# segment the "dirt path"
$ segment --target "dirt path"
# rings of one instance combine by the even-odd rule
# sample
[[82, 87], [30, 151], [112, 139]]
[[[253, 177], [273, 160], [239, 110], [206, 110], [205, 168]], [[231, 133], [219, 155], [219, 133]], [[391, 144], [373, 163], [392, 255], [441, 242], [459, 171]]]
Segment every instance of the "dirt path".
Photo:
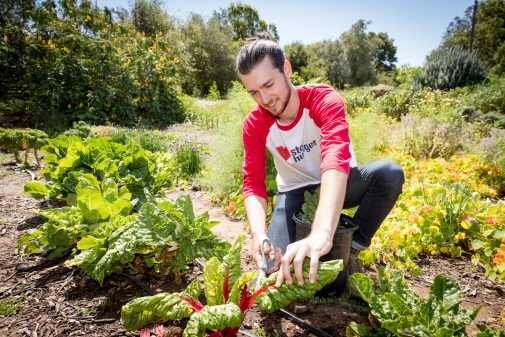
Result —
[[[22, 192], [24, 184], [32, 179], [30, 174], [14, 165], [8, 160], [0, 161], [0, 299], [13, 298], [24, 298], [17, 314], [10, 316], [0, 316], [0, 336], [138, 336], [138, 334], [125, 331], [119, 321], [121, 306], [131, 299], [147, 295], [121, 275], [112, 275], [106, 281], [103, 287], [76, 269], [66, 267], [62, 260], [51, 263], [40, 257], [23, 257], [16, 254], [16, 242], [21, 235], [43, 223], [45, 219], [38, 215], [38, 210], [45, 207], [45, 203], [39, 203]], [[465, 296], [464, 307], [472, 307], [479, 304], [482, 308], [476, 322], [490, 324], [500, 323], [500, 315], [505, 306], [505, 287], [486, 279], [481, 270], [474, 268], [468, 260], [438, 257], [421, 259], [422, 276], [408, 280], [422, 295], [427, 293], [428, 286], [436, 274], [446, 274], [456, 279], [462, 288]], [[334, 336], [345, 336], [345, 328], [350, 321], [367, 322], [367, 317], [350, 309], [348, 304], [332, 304], [310, 305], [305, 302], [297, 302], [287, 308], [292, 311], [298, 306], [307, 311], [299, 314], [301, 318]], [[261, 314], [254, 308], [248, 312], [244, 324], [245, 328], [265, 336], [315, 336], [279, 313], [268, 315]], [[189, 193], [193, 201], [196, 214], [209, 211], [211, 219], [220, 221], [219, 225], [214, 228], [215, 232], [226, 240], [232, 242], [242, 233], [246, 233], [246, 223], [230, 220], [219, 207], [213, 205], [206, 191], [189, 189]], [[198, 267], [193, 267], [184, 275], [183, 285], [177, 285], [171, 277], [162, 279], [144, 278], [144, 282], [157, 291], [180, 291], [185, 282], [201, 275]], [[250, 255], [250, 239], [247, 235], [242, 257], [243, 270], [255, 270]], [[181, 332], [181, 321], [174, 325], [165, 325], [174, 335]], [[477, 331], [474, 323], [468, 330], [470, 336], [475, 336]]]

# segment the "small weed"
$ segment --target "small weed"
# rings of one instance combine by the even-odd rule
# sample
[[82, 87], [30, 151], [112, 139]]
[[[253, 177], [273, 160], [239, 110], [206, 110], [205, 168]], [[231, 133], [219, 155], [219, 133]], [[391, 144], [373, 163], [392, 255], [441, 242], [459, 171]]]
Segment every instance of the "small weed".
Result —
[[26, 298], [27, 297], [23, 294], [18, 298], [10, 298], [3, 300], [0, 301], [0, 315], [5, 316], [11, 316], [17, 314], [20, 308], [22, 303]]
[[78, 307], [78, 313], [83, 316], [90, 316], [95, 314], [95, 309], [91, 308], [84, 307], [80, 307], [79, 309]]

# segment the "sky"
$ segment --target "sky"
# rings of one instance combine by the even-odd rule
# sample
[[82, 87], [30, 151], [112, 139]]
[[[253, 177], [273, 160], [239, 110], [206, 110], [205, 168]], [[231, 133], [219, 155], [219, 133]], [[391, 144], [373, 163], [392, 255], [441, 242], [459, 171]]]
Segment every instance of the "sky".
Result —
[[[337, 39], [355, 23], [360, 19], [370, 22], [366, 31], [377, 33], [384, 32], [394, 40], [394, 44], [397, 48], [398, 65], [422, 66], [426, 56], [439, 45], [448, 25], [457, 16], [463, 17], [467, 7], [473, 5], [474, 0], [349, 0], [314, 0], [310, 1], [292, 0], [242, 0], [241, 3], [250, 5], [258, 11], [261, 18], [267, 22], [275, 24], [280, 38], [279, 44], [283, 46], [295, 41], [299, 41], [305, 44], [330, 39]], [[239, 1], [219, 0], [165, 0], [163, 7], [169, 15], [184, 19], [192, 12], [200, 14], [207, 18], [211, 16], [213, 12]], [[118, 7], [129, 8], [129, 0], [96, 0], [99, 6]]]

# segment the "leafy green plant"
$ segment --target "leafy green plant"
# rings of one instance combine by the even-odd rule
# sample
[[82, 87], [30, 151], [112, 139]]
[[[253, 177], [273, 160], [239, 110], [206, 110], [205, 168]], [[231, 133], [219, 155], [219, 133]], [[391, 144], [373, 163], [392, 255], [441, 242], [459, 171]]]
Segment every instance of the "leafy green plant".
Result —
[[429, 296], [423, 300], [413, 290], [409, 289], [401, 273], [396, 270], [386, 270], [382, 266], [379, 270], [379, 279], [375, 282], [364, 274], [356, 273], [349, 277], [350, 284], [369, 305], [373, 316], [380, 324], [375, 333], [366, 326], [353, 323], [347, 327], [347, 336], [467, 336], [465, 329], [467, 325], [471, 324], [479, 311], [479, 307], [469, 310], [460, 309], [461, 299], [461, 292], [459, 286], [454, 280], [442, 275], [436, 276], [431, 286]]
[[159, 200], [152, 198], [142, 206], [136, 218], [128, 221], [123, 221], [118, 225], [106, 226], [99, 231], [96, 230], [81, 238], [75, 245], [81, 251], [66, 263], [70, 266], [78, 266], [101, 284], [107, 275], [127, 269], [134, 273], [145, 274], [148, 270], [152, 270], [156, 273], [165, 275], [169, 273], [185, 269], [190, 262], [199, 257], [223, 256], [229, 245], [218, 238], [210, 229], [218, 223], [210, 220], [207, 212], [197, 217], [194, 215], [192, 203], [188, 195], [171, 202], [165, 199]]
[[[26, 255], [39, 253], [47, 255], [49, 259], [58, 258], [70, 251], [77, 243], [82, 238], [95, 231], [103, 233], [113, 227], [121, 225], [126, 220], [136, 202], [131, 200], [132, 194], [124, 187], [118, 188], [117, 184], [111, 179], [106, 179], [100, 183], [92, 174], [85, 174], [77, 178], [77, 184], [75, 188], [75, 199], [72, 206], [45, 210], [41, 210], [41, 214], [46, 217], [49, 221], [36, 230], [22, 236], [18, 242], [18, 249], [23, 249]], [[45, 187], [40, 183], [27, 184], [28, 188]]]
[[40, 253], [47, 255], [49, 259], [60, 257], [69, 252], [74, 257], [65, 264], [78, 267], [102, 284], [105, 277], [113, 273], [127, 270], [133, 273], [144, 273], [166, 274], [184, 269], [190, 261], [198, 257], [220, 256], [229, 245], [221, 240], [210, 230], [217, 222], [210, 221], [207, 213], [195, 217], [189, 196], [182, 197], [173, 202], [164, 199], [158, 200], [151, 196], [136, 214], [129, 215], [136, 201], [131, 199], [132, 195], [123, 185], [120, 189], [112, 179], [107, 179], [100, 183], [92, 174], [86, 174], [78, 178], [75, 203], [73, 206], [40, 211], [49, 221], [36, 230], [21, 237], [18, 243], [18, 248], [28, 254]]
[[255, 272], [240, 273], [240, 254], [243, 237], [239, 238], [221, 261], [216, 257], [212, 257], [206, 262], [203, 275], [206, 303], [204, 307], [198, 300], [201, 291], [198, 280], [193, 281], [182, 293], [162, 294], [135, 299], [124, 305], [121, 311], [121, 319], [126, 330], [136, 330], [149, 323], [185, 318], [190, 317], [183, 335], [184, 337], [205, 336], [207, 330], [217, 330], [207, 336], [234, 337], [243, 321], [245, 313], [255, 300], [259, 302], [261, 311], [272, 312], [288, 304], [297, 299], [306, 299], [312, 297], [316, 291], [335, 279], [338, 273], [342, 268], [342, 261], [338, 260], [320, 263], [318, 271], [318, 281], [312, 285], [308, 282], [308, 264], [305, 264], [303, 274], [306, 282], [304, 286], [283, 284], [279, 289], [271, 288], [276, 278], [276, 272], [261, 283], [260, 289], [250, 295], [248, 291], [248, 284], [257, 276]]
[[38, 150], [47, 143], [48, 136], [44, 131], [33, 129], [10, 129], [0, 128], [0, 151], [14, 154], [16, 162], [22, 162], [18, 152], [25, 150], [24, 164], [28, 167], [28, 153], [30, 149], [33, 149], [34, 155], [38, 165], [40, 166], [40, 160], [38, 154]]
[[488, 327], [482, 324], [477, 324], [477, 328], [478, 327], [480, 331], [477, 335], [477, 337], [505, 337], [505, 330], [500, 330], [496, 328], [494, 328]]
[[84, 121], [80, 121], [76, 122], [73, 122], [72, 128], [67, 130], [62, 134], [66, 136], [70, 136], [74, 135], [77, 136], [82, 139], [90, 137], [94, 135], [91, 126]]
[[423, 67], [423, 71], [418, 79], [423, 84], [435, 89], [450, 89], [481, 81], [484, 79], [485, 70], [477, 56], [476, 52], [465, 50], [463, 46], [459, 46], [442, 48], [434, 51], [426, 57], [426, 61]]
[[[137, 143], [131, 141], [126, 145], [116, 143], [105, 137], [82, 139], [76, 136], [67, 136], [61, 135], [53, 139], [48, 140], [48, 144], [41, 149], [47, 155], [44, 159], [45, 165], [42, 171], [46, 182], [44, 183], [48, 192], [46, 196], [52, 199], [63, 198], [70, 200], [74, 197], [76, 185], [80, 176], [87, 173], [92, 174], [100, 181], [110, 177], [120, 186], [126, 186], [138, 203], [136, 207], [139, 208], [146, 200], [146, 189], [152, 194], [157, 194], [164, 187], [170, 187], [173, 179], [172, 169], [175, 164], [171, 156], [161, 156], [142, 149]], [[38, 193], [34, 197], [39, 198], [42, 196]], [[31, 189], [26, 189], [27, 193], [31, 193]]]

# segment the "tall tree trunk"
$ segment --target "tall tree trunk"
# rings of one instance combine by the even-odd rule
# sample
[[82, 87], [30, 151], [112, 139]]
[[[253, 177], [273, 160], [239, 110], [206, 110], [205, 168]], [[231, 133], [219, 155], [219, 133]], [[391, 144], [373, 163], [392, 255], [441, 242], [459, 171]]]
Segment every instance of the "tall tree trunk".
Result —
[[470, 35], [470, 51], [473, 51], [473, 47], [474, 37], [475, 28], [477, 21], [477, 20], [478, 0], [475, 0], [474, 5], [473, 13], [472, 18], [472, 23]]

